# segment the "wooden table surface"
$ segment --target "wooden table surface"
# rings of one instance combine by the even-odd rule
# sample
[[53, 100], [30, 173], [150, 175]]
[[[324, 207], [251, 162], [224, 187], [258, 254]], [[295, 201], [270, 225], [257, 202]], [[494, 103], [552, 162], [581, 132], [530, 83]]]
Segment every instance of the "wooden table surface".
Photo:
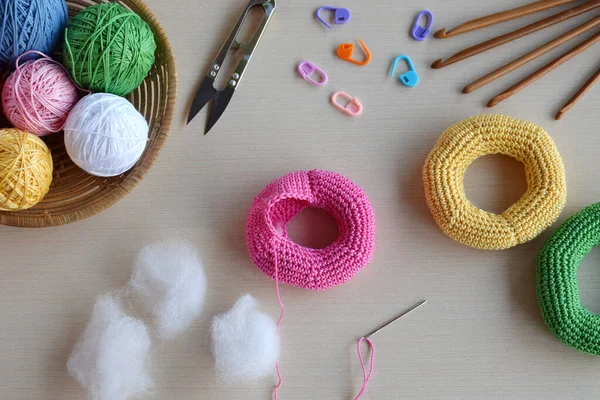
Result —
[[[490, 2], [467, 0], [418, 2], [347, 0], [337, 3], [352, 10], [352, 21], [329, 32], [312, 17], [322, 3], [306, 0], [278, 1], [278, 8], [241, 85], [223, 117], [208, 136], [202, 136], [206, 111], [185, 127], [188, 106], [208, 66], [245, 5], [245, 0], [146, 0], [169, 33], [176, 54], [179, 83], [177, 111], [168, 142], [148, 177], [125, 199], [100, 215], [63, 227], [35, 230], [0, 227], [0, 398], [13, 400], [84, 399], [86, 394], [66, 372], [67, 356], [86, 324], [97, 296], [121, 289], [129, 280], [133, 256], [146, 244], [174, 237], [186, 238], [198, 245], [210, 283], [206, 309], [190, 330], [170, 342], [153, 339], [149, 364], [155, 387], [147, 399], [269, 399], [275, 376], [251, 386], [222, 387], [216, 383], [209, 338], [211, 317], [230, 308], [237, 297], [250, 292], [274, 318], [279, 312], [272, 281], [255, 268], [247, 254], [244, 236], [245, 217], [253, 197], [271, 180], [294, 170], [322, 169], [340, 172], [361, 186], [369, 196], [377, 215], [377, 247], [373, 262], [346, 285], [319, 294], [285, 286], [281, 290], [288, 312], [283, 324], [281, 366], [285, 381], [279, 399], [352, 399], [363, 381], [355, 350], [356, 339], [423, 298], [429, 304], [376, 336], [376, 370], [365, 399], [598, 399], [600, 359], [567, 348], [552, 336], [543, 323], [535, 294], [535, 258], [542, 244], [557, 225], [532, 242], [503, 252], [476, 251], [447, 238], [436, 226], [425, 203], [421, 174], [422, 164], [441, 133], [452, 124], [475, 114], [491, 112], [483, 106], [491, 97], [569, 48], [569, 44], [470, 96], [459, 94], [463, 85], [586, 20], [585, 16], [437, 72], [429, 68], [431, 61], [523, 24], [516, 21], [451, 39], [416, 42], [407, 35], [415, 15], [426, 5], [436, 16], [435, 28], [451, 27], [468, 19], [525, 3], [521, 0]], [[552, 121], [554, 113], [598, 67], [597, 49], [588, 51], [492, 111], [542, 124], [554, 139], [566, 165], [569, 199], [559, 222], [600, 198], [598, 175], [600, 88], [593, 91], [561, 122]], [[522, 164], [502, 156], [489, 156], [474, 162], [465, 179], [468, 196], [477, 206], [501, 213], [524, 193], [526, 185]], [[292, 223], [293, 238], [302, 244], [319, 246], [331, 238], [331, 221], [318, 212], [307, 212]], [[593, 311], [600, 312], [600, 253], [593, 251], [580, 266], [581, 301]], [[411, 55], [422, 81], [410, 90], [388, 75], [392, 59], [402, 53]], [[334, 53], [338, 44], [362, 39], [374, 55], [371, 64], [362, 68], [339, 60]], [[329, 95], [341, 89], [361, 99], [366, 110], [360, 118], [348, 118], [329, 105]], [[310, 87], [295, 71], [302, 60], [312, 60], [329, 72], [330, 83], [322, 88]]]

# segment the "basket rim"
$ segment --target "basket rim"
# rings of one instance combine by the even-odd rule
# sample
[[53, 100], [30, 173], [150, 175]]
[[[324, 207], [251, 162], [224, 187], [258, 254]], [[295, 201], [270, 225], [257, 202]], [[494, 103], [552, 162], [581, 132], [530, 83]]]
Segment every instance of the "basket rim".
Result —
[[136, 165], [119, 184], [114, 186], [100, 198], [96, 199], [84, 208], [77, 209], [56, 215], [52, 215], [47, 211], [41, 211], [38, 216], [30, 215], [22, 215], [18, 212], [0, 212], [0, 225], [27, 228], [37, 228], [54, 227], [68, 224], [91, 217], [113, 206], [133, 190], [147, 174], [156, 161], [166, 142], [174, 117], [177, 94], [177, 81], [176, 62], [172, 47], [164, 28], [156, 16], [142, 0], [124, 0], [137, 8], [142, 17], [152, 28], [155, 33], [156, 39], [161, 50], [161, 57], [165, 60], [167, 89], [166, 103], [161, 122], [152, 146], [145, 155], [145, 159]]

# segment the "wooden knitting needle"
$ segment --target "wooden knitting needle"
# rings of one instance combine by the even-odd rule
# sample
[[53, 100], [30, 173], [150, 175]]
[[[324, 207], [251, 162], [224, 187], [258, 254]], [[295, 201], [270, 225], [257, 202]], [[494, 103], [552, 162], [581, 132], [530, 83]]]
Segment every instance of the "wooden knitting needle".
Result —
[[567, 103], [557, 114], [555, 118], [556, 120], [560, 120], [571, 108], [575, 106], [580, 99], [589, 91], [600, 78], [600, 68], [577, 92]]
[[492, 107], [507, 99], [527, 87], [558, 67], [587, 49], [599, 41], [600, 41], [600, 31], [593, 36], [574, 48], [559, 57], [521, 81], [489, 101], [488, 107]]
[[432, 68], [437, 69], [447, 66], [494, 48], [518, 39], [551, 26], [582, 14], [595, 8], [600, 7], [600, 0], [593, 0], [556, 14], [526, 26], [515, 31], [504, 34], [463, 50], [453, 55], [445, 60], [439, 59], [432, 64]]
[[600, 25], [600, 16], [599, 16], [568, 32], [547, 43], [538, 49], [534, 50], [496, 70], [488, 74], [474, 82], [468, 85], [463, 89], [463, 93], [470, 93], [513, 71], [531, 61], [545, 54], [551, 50], [584, 33], [599, 25]]
[[575, 1], [576, 0], [539, 0], [532, 3], [516, 8], [475, 19], [462, 24], [448, 31], [444, 28], [435, 33], [435, 37], [439, 39], [447, 38], [453, 36], [480, 29], [507, 21], [525, 16]]

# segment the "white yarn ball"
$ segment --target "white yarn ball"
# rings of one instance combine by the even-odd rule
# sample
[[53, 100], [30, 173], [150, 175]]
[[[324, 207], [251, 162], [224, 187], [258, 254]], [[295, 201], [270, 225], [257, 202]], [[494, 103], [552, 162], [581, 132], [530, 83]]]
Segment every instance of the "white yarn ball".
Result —
[[75, 164], [90, 174], [102, 177], [110, 177], [119, 175], [131, 169], [141, 157], [147, 144], [149, 129], [148, 124], [142, 115], [126, 99], [112, 94], [96, 93], [85, 97], [77, 103], [67, 119], [64, 129], [64, 137], [66, 149], [68, 154]]
[[216, 363], [217, 381], [227, 384], [233, 384], [239, 382], [254, 382], [273, 373], [280, 354], [280, 340], [276, 324], [271, 317], [257, 309], [257, 301], [250, 295], [245, 295], [238, 300], [230, 312], [214, 317], [212, 324], [212, 349]]
[[146, 312], [153, 315], [158, 333], [162, 338], [170, 338], [187, 329], [200, 314], [203, 307], [206, 293], [207, 283], [203, 268], [196, 250], [188, 241], [172, 240], [145, 247], [140, 251], [135, 262], [133, 274], [130, 283], [130, 288], [141, 301]]
[[146, 361], [150, 343], [149, 335], [146, 327], [142, 322], [127, 315], [122, 311], [118, 298], [110, 295], [105, 295], [98, 298], [88, 325], [73, 350], [68, 361], [68, 373], [79, 382], [88, 392], [90, 400], [125, 400], [143, 393], [149, 389], [151, 382], [146, 370]]

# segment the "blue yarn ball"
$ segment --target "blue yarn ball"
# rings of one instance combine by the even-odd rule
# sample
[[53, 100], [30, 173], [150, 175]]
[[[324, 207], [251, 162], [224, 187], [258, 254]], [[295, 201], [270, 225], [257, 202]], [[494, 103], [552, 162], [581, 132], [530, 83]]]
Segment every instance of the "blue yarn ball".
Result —
[[36, 50], [48, 54], [52, 52], [62, 37], [68, 22], [68, 12], [65, 0], [0, 0], [0, 64], [10, 69], [14, 69], [16, 58], [30, 50]]

